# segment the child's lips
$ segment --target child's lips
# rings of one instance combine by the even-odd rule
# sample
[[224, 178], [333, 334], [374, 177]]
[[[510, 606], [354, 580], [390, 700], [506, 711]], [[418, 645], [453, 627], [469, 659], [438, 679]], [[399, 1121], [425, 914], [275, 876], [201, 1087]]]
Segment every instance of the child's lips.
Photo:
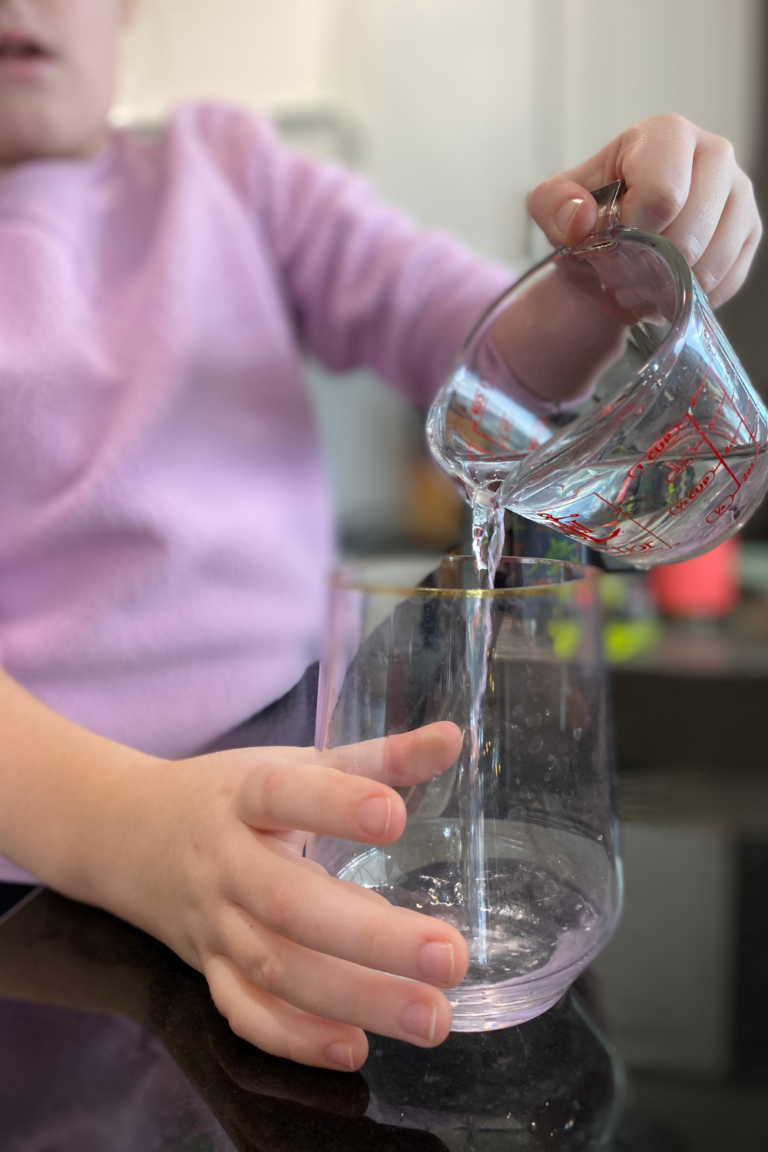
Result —
[[2, 33], [0, 37], [0, 75], [29, 76], [35, 76], [49, 67], [53, 60], [52, 54], [35, 40], [21, 33]]

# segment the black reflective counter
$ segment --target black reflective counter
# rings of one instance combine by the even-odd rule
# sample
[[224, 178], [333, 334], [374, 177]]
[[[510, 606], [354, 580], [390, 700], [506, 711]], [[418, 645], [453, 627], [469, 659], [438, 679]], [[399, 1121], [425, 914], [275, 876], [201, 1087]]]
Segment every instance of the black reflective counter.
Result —
[[[591, 971], [552, 1011], [522, 1027], [481, 1035], [453, 1034], [441, 1048], [428, 1052], [371, 1036], [371, 1055], [361, 1074], [349, 1076], [303, 1068], [261, 1053], [235, 1038], [212, 1005], [204, 981], [161, 945], [113, 917], [44, 891], [0, 922], [0, 1149], [4, 1152], [256, 1152], [325, 1152], [409, 1150], [487, 1152], [605, 1148], [625, 1152], [763, 1152], [768, 1143], [768, 827], [764, 785], [742, 780], [734, 803], [734, 790], [701, 772], [689, 778], [662, 773], [625, 786], [626, 908], [620, 931]], [[4, 888], [0, 897], [7, 906], [24, 891]], [[696, 789], [692, 819], [686, 817], [686, 796]], [[745, 831], [737, 826], [741, 811], [749, 815]]]

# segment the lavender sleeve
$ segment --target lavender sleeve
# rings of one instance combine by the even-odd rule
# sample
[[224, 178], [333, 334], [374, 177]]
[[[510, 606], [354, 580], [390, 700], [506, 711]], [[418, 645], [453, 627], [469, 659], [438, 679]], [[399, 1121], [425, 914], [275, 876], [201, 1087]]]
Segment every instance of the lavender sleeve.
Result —
[[267, 126], [260, 123], [253, 187], [259, 206], [259, 214], [300, 340], [327, 367], [338, 372], [361, 366], [370, 367], [417, 406], [427, 408], [475, 321], [511, 281], [511, 272], [482, 259], [445, 234], [423, 231], [404, 215], [379, 201], [365, 180], [331, 164], [323, 164], [282, 147]]

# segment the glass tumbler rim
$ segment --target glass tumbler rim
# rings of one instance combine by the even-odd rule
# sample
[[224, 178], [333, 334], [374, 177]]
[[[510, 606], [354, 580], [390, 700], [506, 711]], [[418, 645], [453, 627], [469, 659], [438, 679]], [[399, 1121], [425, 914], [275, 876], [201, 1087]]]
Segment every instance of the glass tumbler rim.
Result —
[[[593, 587], [601, 573], [597, 567], [557, 559], [508, 556], [500, 557], [499, 568], [505, 565], [521, 568], [540, 566], [570, 573], [570, 578], [548, 581], [524, 587], [486, 589], [474, 588], [437, 588], [414, 585], [412, 580], [399, 582], [395, 579], [378, 580], [364, 574], [361, 567], [352, 562], [345, 562], [336, 567], [331, 576], [331, 590], [342, 592], [358, 592], [369, 595], [450, 599], [500, 599], [514, 597], [530, 597], [551, 595], [554, 589]], [[437, 560], [438, 566], [446, 562], [458, 565], [462, 563], [474, 564], [473, 557], [467, 554], [450, 554]], [[392, 561], [382, 560], [381, 565], [388, 564]], [[402, 560], [407, 563], [408, 557], [404, 554]]]

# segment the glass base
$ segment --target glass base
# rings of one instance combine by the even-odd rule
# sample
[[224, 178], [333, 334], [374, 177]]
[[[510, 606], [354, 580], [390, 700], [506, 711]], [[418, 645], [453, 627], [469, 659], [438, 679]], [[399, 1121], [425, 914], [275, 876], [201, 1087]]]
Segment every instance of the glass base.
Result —
[[517, 978], [492, 984], [464, 983], [446, 994], [453, 1009], [452, 1032], [486, 1032], [516, 1026], [540, 1016], [554, 1006], [601, 949], [597, 948], [564, 969], [560, 967], [551, 973], [541, 972], [534, 981]]
[[447, 994], [453, 1010], [452, 1032], [471, 1033], [498, 1030], [523, 1024], [545, 1013], [557, 1003], [567, 989], [560, 990], [550, 999], [534, 1003], [518, 989], [509, 989], [502, 984], [485, 988], [473, 987], [456, 989]]

